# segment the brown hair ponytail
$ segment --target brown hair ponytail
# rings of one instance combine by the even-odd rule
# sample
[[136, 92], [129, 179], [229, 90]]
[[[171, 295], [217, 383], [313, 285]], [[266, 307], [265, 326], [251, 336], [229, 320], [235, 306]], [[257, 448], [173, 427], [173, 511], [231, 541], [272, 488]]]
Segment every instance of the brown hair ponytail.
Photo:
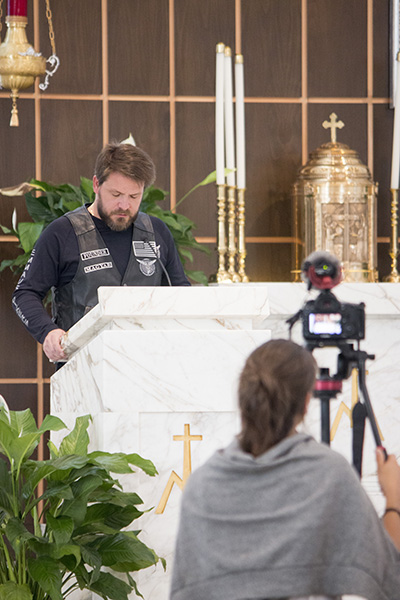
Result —
[[239, 404], [242, 421], [242, 431], [239, 437], [240, 444], [243, 450], [257, 456], [261, 454], [286, 437], [290, 432], [295, 424], [296, 418], [304, 416], [306, 396], [312, 389], [316, 374], [316, 363], [311, 353], [297, 344], [288, 340], [277, 339], [267, 342], [255, 350], [249, 357], [246, 362], [240, 378], [239, 387]]

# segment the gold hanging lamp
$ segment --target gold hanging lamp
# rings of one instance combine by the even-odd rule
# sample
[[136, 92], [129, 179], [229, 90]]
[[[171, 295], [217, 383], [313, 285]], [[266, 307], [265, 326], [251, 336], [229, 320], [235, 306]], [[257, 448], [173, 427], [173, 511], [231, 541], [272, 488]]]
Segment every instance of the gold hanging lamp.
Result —
[[[49, 27], [49, 36], [52, 49], [52, 54], [47, 60], [30, 45], [27, 39], [25, 30], [28, 22], [27, 15], [27, 0], [7, 0], [7, 15], [5, 20], [7, 27], [4, 42], [0, 44], [0, 87], [11, 90], [12, 106], [10, 126], [19, 126], [17, 103], [20, 90], [25, 89], [33, 85], [36, 77], [46, 74], [45, 82], [39, 85], [40, 90], [45, 90], [48, 86], [49, 77], [53, 75], [59, 66], [59, 59], [56, 55], [54, 33], [49, 0], [46, 0], [46, 15]], [[0, 0], [0, 34], [1, 32], [1, 20], [3, 9], [3, 0]], [[52, 66], [52, 71], [46, 70], [46, 61]]]

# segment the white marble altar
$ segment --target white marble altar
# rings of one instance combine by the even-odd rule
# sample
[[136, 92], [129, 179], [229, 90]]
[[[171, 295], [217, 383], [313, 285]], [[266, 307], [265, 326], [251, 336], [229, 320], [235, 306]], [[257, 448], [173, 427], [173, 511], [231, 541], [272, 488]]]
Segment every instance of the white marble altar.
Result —
[[[196, 438], [190, 442], [192, 469], [203, 463], [215, 449], [227, 444], [239, 426], [236, 408], [236, 392], [237, 378], [246, 356], [258, 345], [272, 337], [288, 337], [286, 319], [296, 313], [310, 297], [304, 284], [280, 283], [257, 283], [185, 288], [105, 288], [99, 289], [99, 304], [69, 331], [66, 343], [72, 358], [51, 379], [51, 413], [59, 415], [67, 424], [72, 424], [76, 416], [91, 413], [94, 419], [91, 437], [93, 447], [110, 451], [136, 452], [154, 461], [159, 472], [155, 479], [140, 474], [122, 479], [125, 485], [139, 492], [146, 506], [156, 508], [141, 519], [142, 538], [168, 560], [167, 574], [163, 573], [161, 566], [138, 574], [139, 587], [147, 600], [167, 600], [169, 580], [181, 493], [179, 485], [174, 483], [163, 513], [159, 503], [174, 470], [178, 481], [184, 479], [184, 442], [173, 437], [184, 435], [185, 426], [190, 425], [190, 435]], [[400, 377], [398, 363], [400, 340], [400, 286], [396, 284], [341, 284], [332, 291], [341, 301], [366, 304], [366, 337], [360, 348], [376, 355], [375, 361], [368, 361], [367, 387], [387, 451], [400, 457]], [[375, 473], [374, 444], [368, 422], [363, 464], [363, 484], [379, 512], [382, 508], [382, 499]], [[349, 418], [343, 414], [331, 446], [351, 459], [352, 432]], [[312, 402], [304, 427], [316, 437], [320, 437], [320, 404], [315, 398]], [[351, 379], [344, 381], [343, 393], [331, 402], [331, 424], [343, 404], [351, 406]], [[319, 365], [330, 367], [332, 375], [336, 369], [336, 350], [323, 349], [314, 352]], [[293, 328], [292, 339], [303, 344], [300, 322]]]
[[228, 443], [239, 428], [235, 394], [237, 378], [246, 356], [257, 346], [270, 338], [269, 333], [260, 326], [270, 312], [265, 288], [258, 286], [209, 286], [211, 287], [99, 288], [99, 304], [68, 332], [65, 344], [70, 357], [68, 363], [51, 377], [51, 411], [71, 426], [78, 415], [92, 414], [91, 443], [94, 448], [109, 451], [137, 452], [155, 463], [160, 475], [153, 479], [141, 474], [123, 478], [125, 488], [139, 492], [147, 508], [153, 505], [158, 509], [141, 518], [142, 538], [168, 561], [167, 573], [163, 572], [161, 565], [138, 575], [139, 588], [147, 600], [167, 600], [170, 573], [181, 493], [178, 483], [174, 483], [163, 511], [160, 501], [174, 470], [179, 482], [187, 476], [187, 466], [184, 468], [184, 450], [187, 464], [189, 444], [174, 439], [190, 429], [190, 435], [202, 438], [189, 442], [193, 468], [205, 461], [215, 449]]

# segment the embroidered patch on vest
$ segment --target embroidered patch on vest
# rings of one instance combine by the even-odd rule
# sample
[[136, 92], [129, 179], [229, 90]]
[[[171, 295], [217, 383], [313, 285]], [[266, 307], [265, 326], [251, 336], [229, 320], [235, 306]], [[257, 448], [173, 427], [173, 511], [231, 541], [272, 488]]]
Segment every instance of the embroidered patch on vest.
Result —
[[136, 260], [139, 264], [140, 270], [141, 271], [143, 275], [150, 277], [150, 276], [154, 275], [156, 268], [155, 264], [157, 259], [151, 260], [147, 258], [142, 260], [138, 259]]
[[106, 262], [102, 263], [99, 263], [85, 267], [84, 270], [85, 273], [88, 273], [104, 269], [113, 268], [113, 263], [111, 262]]
[[111, 254], [110, 253], [108, 248], [104, 248], [102, 249], [98, 249], [85, 252], [82, 252], [80, 255], [82, 261], [83, 261], [104, 256], [108, 256]]
[[156, 246], [156, 241], [136, 241], [132, 241], [134, 254], [136, 258], [154, 258], [155, 254], [160, 259], [160, 245]]

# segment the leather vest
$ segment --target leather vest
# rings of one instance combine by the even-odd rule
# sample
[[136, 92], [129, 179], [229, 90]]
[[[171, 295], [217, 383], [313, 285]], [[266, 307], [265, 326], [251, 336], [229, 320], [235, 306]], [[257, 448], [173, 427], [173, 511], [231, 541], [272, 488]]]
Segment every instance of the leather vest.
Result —
[[85, 314], [98, 303], [97, 290], [99, 286], [161, 286], [162, 269], [155, 255], [157, 251], [154, 232], [150, 218], [147, 214], [139, 212], [134, 224], [130, 257], [125, 273], [121, 275], [113, 260], [112, 256], [86, 207], [84, 206], [64, 215], [70, 220], [76, 234], [79, 248], [79, 264], [74, 278], [67, 284], [59, 288], [53, 288], [53, 318], [58, 327], [66, 331], [71, 327]]

